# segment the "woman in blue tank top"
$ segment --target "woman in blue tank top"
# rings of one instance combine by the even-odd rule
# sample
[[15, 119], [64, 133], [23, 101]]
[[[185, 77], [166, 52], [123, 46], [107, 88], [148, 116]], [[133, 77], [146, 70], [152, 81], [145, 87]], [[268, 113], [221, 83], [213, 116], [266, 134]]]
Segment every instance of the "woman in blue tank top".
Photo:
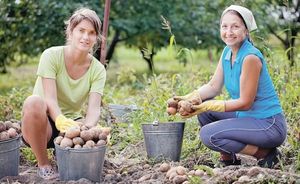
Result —
[[[197, 115], [201, 127], [200, 134], [200, 138], [203, 143], [211, 149], [221, 153], [221, 163], [226, 166], [229, 165], [240, 165], [241, 161], [236, 156], [237, 153], [254, 156], [258, 161], [258, 166], [273, 168], [275, 164], [279, 161], [281, 154], [277, 147], [283, 143], [287, 134], [287, 130], [286, 121], [277, 95], [267, 69], [266, 62], [261, 52], [253, 46], [249, 36], [249, 32], [258, 29], [255, 20], [251, 11], [246, 8], [235, 5], [231, 5], [222, 13], [220, 24], [220, 30], [221, 38], [226, 45], [224, 49], [215, 72], [211, 80], [206, 84], [191, 93], [184, 96], [176, 96], [172, 99], [178, 102], [183, 100], [191, 102], [199, 101], [200, 105], [191, 105], [194, 112], [190, 113], [189, 112], [179, 111], [180, 115], [185, 118], [191, 117]], [[224, 85], [231, 98], [230, 100], [214, 100], [212, 99], [221, 93]]]

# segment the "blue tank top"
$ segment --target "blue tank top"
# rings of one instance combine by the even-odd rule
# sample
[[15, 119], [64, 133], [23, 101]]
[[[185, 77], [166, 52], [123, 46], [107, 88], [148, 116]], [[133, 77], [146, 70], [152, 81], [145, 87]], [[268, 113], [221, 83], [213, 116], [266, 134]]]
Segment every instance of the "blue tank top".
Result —
[[232, 53], [230, 47], [226, 46], [223, 51], [222, 58], [222, 64], [224, 76], [224, 83], [227, 91], [232, 99], [238, 99], [240, 96], [240, 79], [242, 67], [244, 60], [246, 56], [251, 54], [255, 55], [260, 58], [262, 63], [262, 67], [259, 78], [257, 93], [252, 106], [249, 110], [245, 111], [237, 111], [237, 117], [243, 117], [266, 118], [282, 112], [282, 109], [280, 104], [279, 99], [276, 93], [266, 65], [265, 59], [260, 51], [252, 45], [252, 43], [245, 39], [238, 52], [233, 66], [231, 66], [231, 55]]

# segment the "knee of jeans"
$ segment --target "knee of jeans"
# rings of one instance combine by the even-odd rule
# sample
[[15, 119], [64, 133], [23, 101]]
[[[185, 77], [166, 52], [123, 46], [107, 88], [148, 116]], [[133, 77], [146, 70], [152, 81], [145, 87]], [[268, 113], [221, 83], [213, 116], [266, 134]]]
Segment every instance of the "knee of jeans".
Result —
[[210, 148], [213, 147], [211, 140], [211, 134], [209, 128], [208, 128], [205, 126], [200, 129], [200, 134], [199, 132], [200, 136], [200, 139], [202, 143], [206, 146]]

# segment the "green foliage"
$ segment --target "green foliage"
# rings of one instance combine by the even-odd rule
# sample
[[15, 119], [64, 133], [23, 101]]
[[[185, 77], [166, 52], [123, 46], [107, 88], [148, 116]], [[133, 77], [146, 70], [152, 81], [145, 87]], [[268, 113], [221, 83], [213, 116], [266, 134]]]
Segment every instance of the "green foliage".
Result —
[[21, 149], [20, 147], [21, 154], [25, 157], [26, 161], [30, 162], [32, 164], [36, 164], [37, 162], [36, 158], [31, 149], [32, 148], [26, 147], [22, 147]]
[[27, 96], [29, 96], [30, 93], [27, 88], [12, 88], [8, 95], [0, 95], [0, 105], [1, 103], [0, 110], [0, 119], [3, 120], [16, 119], [20, 119], [21, 117], [21, 111], [23, 103], [23, 102]]
[[[87, 1], [75, 0], [71, 3], [67, 0], [61, 1], [51, 1], [47, 0], [43, 1], [23, 0], [18, 1], [2, 0], [0, 2], [0, 43], [1, 41], [0, 50], [0, 69], [2, 72], [6, 72], [6, 65], [10, 64], [17, 60], [21, 64], [28, 61], [30, 57], [35, 56], [45, 49], [51, 46], [60, 45], [64, 44], [65, 40], [64, 27], [65, 29], [64, 21], [68, 19], [68, 18], [75, 9], [83, 6], [94, 7], [96, 11], [103, 10], [98, 1], [94, 1], [94, 3], [88, 3]], [[17, 54], [20, 58], [16, 58]]]

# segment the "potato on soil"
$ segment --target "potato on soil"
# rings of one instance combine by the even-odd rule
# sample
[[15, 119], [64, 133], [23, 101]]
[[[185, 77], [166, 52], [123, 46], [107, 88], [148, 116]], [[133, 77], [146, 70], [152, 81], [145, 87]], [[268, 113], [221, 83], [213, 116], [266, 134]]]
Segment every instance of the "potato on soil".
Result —
[[61, 142], [60, 145], [60, 146], [64, 148], [69, 147], [71, 148], [73, 146], [73, 142], [70, 138], [64, 137]]
[[184, 181], [188, 181], [186, 180], [188, 179], [186, 175], [178, 175], [173, 178], [173, 183], [176, 184], [180, 184], [184, 182]]
[[187, 170], [186, 168], [182, 166], [178, 166], [176, 169], [177, 174], [180, 175], [186, 175], [186, 171], [187, 173], [186, 169]]
[[17, 131], [13, 128], [9, 128], [7, 131], [8, 134], [10, 138], [14, 138], [17, 137]]
[[172, 107], [176, 109], [177, 109], [178, 105], [178, 101], [177, 101], [172, 98], [171, 98], [167, 100], [168, 107]]
[[55, 143], [59, 145], [60, 145], [61, 142], [63, 138], [63, 136], [59, 136], [55, 138]]
[[80, 137], [74, 137], [72, 140], [75, 146], [76, 145], [83, 145], [84, 144], [84, 140]]
[[175, 172], [176, 174], [176, 169], [177, 168], [173, 167], [171, 168], [167, 171], [166, 176], [168, 179], [170, 177], [171, 173]]
[[175, 178], [178, 174], [175, 172], [177, 171], [173, 171], [173, 173], [172, 171], [169, 177], [169, 181], [172, 181], [174, 177]]
[[72, 138], [77, 137], [80, 135], [80, 129], [77, 127], [72, 127], [68, 129], [65, 133], [65, 137], [72, 139]]
[[159, 170], [162, 172], [167, 172], [171, 167], [168, 163], [164, 163], [160, 165]]
[[168, 107], [167, 110], [168, 115], [175, 115], [177, 113], [177, 109], [173, 107]]
[[92, 140], [93, 138], [94, 133], [92, 131], [88, 130], [84, 130], [80, 132], [80, 137], [85, 141]]

